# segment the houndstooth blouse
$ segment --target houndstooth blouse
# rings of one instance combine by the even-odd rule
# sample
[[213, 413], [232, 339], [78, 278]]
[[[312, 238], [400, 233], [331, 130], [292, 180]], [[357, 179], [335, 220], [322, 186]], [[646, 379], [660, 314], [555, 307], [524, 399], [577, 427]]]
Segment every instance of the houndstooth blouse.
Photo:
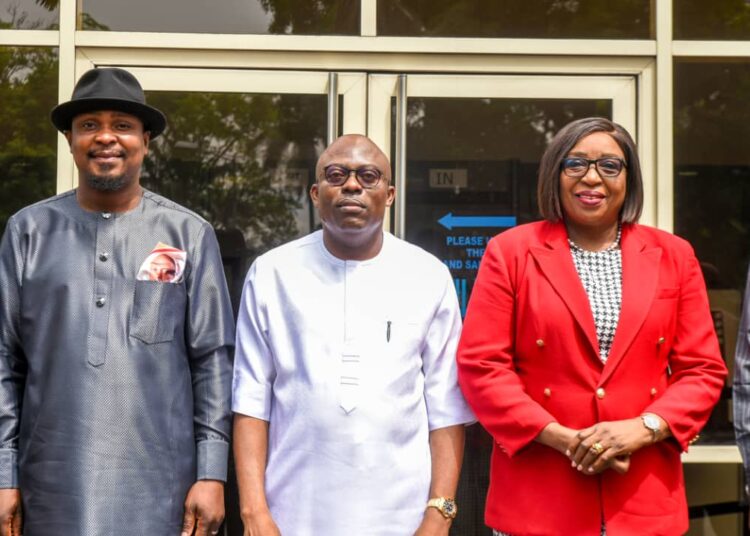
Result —
[[[575, 267], [586, 292], [592, 312], [594, 318], [599, 346], [599, 356], [603, 363], [606, 363], [618, 323], [621, 308], [622, 270], [622, 259], [620, 246], [621, 230], [619, 227], [617, 236], [614, 242], [604, 250], [598, 251], [589, 251], [581, 248], [568, 238]], [[493, 529], [493, 536], [512, 536], [510, 535]], [[602, 525], [601, 535], [606, 536], [606, 528]]]
[[568, 238], [576, 270], [588, 297], [595, 323], [600, 352], [600, 359], [606, 363], [619, 319], [621, 304], [622, 274], [622, 259], [620, 245], [621, 231], [618, 227], [617, 237], [614, 242], [604, 250], [598, 251], [588, 251], [581, 248]]

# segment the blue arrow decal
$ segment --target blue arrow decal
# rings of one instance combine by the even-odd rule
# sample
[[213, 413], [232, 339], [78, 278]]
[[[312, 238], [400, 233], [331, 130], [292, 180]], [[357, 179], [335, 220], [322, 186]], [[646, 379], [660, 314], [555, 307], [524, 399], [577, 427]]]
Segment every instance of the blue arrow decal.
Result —
[[517, 221], [515, 216], [455, 216], [450, 212], [438, 220], [440, 224], [451, 231], [454, 227], [481, 227], [485, 228], [496, 227], [506, 228], [516, 226]]

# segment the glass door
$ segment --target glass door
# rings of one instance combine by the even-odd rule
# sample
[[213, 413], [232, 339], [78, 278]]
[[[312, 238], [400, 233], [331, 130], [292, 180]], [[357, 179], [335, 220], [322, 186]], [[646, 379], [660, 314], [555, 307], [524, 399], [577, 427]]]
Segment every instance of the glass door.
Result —
[[[486, 243], [494, 235], [513, 226], [538, 219], [536, 203], [536, 174], [540, 158], [549, 140], [562, 126], [575, 119], [588, 116], [605, 116], [621, 124], [636, 138], [636, 78], [631, 76], [455, 76], [429, 75], [372, 75], [369, 79], [369, 135], [391, 152], [397, 191], [396, 205], [392, 214], [392, 229], [397, 235], [430, 251], [445, 263], [452, 273], [461, 308], [464, 313]], [[489, 461], [493, 440], [478, 424], [468, 428], [463, 468], [457, 496], [461, 511], [450, 533], [464, 536], [491, 535], [483, 521], [484, 503], [489, 480]]]
[[536, 174], [540, 158], [549, 140], [562, 126], [575, 119], [588, 116], [602, 116], [616, 120], [636, 137], [636, 79], [631, 76], [500, 76], [372, 75], [369, 80], [370, 90], [369, 127], [371, 136], [391, 151], [397, 190], [392, 226], [394, 233], [436, 254], [453, 272], [461, 306], [464, 311], [485, 245], [492, 236], [510, 227], [538, 219], [536, 204]]

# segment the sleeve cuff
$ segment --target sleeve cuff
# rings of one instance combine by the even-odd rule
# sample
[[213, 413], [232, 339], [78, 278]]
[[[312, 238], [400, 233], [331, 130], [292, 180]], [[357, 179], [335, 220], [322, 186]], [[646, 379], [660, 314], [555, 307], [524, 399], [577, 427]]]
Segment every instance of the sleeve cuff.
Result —
[[461, 424], [470, 425], [478, 421], [471, 410], [461, 397], [449, 408], [444, 408], [443, 412], [431, 411], [428, 407], [428, 425], [429, 431]]
[[0, 489], [18, 488], [18, 451], [15, 449], [0, 449]]
[[197, 480], [216, 480], [226, 482], [227, 478], [227, 474], [229, 447], [227, 442], [220, 440], [202, 440], [197, 443], [197, 451], [196, 455], [197, 465]]

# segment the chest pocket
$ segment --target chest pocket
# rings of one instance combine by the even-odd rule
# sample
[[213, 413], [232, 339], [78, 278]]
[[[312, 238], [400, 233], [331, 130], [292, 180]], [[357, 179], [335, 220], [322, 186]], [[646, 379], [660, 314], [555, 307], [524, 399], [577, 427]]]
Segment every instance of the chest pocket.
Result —
[[185, 303], [186, 299], [184, 286], [180, 284], [146, 281], [136, 281], [135, 286], [133, 306], [130, 320], [129, 335], [147, 344], [169, 342], [173, 340], [177, 319], [184, 315]]
[[423, 337], [423, 333], [418, 322], [401, 319], [395, 319], [391, 321], [386, 321], [386, 348], [392, 347], [409, 352], [422, 350], [420, 349]]

